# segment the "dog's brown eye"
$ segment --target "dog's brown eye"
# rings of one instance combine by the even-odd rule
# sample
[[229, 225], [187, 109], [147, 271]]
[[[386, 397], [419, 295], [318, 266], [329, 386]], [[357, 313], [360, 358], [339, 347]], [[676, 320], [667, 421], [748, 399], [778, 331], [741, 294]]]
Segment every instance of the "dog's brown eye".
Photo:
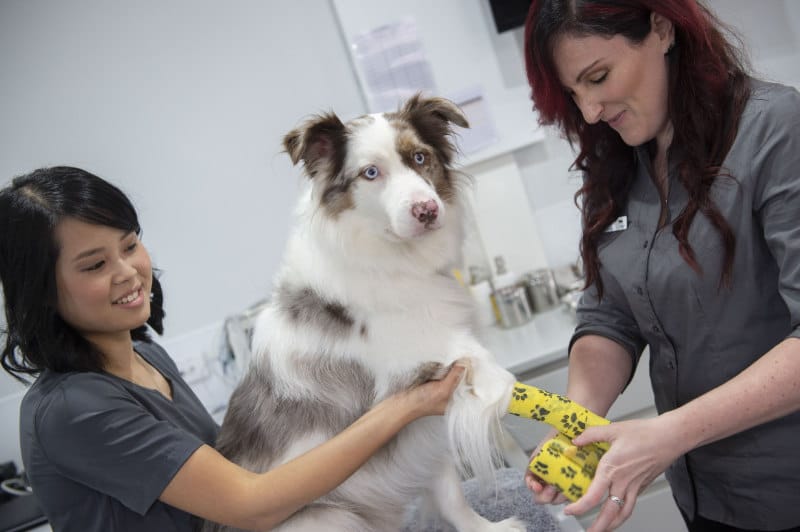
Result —
[[420, 152], [416, 152], [414, 155], [414, 160], [417, 164], [422, 165], [425, 161], [425, 157], [424, 153]]
[[362, 173], [363, 173], [364, 177], [371, 180], [375, 179], [379, 176], [380, 172], [379, 170], [376, 166], [372, 165], [366, 168]]

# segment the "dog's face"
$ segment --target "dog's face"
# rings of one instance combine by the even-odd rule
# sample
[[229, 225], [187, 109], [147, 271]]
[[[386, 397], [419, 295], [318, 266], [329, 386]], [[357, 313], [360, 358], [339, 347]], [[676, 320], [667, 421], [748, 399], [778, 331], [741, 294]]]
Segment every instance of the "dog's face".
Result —
[[390, 239], [405, 240], [421, 236], [442, 226], [445, 222], [448, 205], [455, 199], [456, 189], [450, 166], [455, 149], [450, 139], [452, 123], [467, 128], [467, 121], [460, 109], [450, 101], [439, 98], [424, 98], [418, 95], [409, 100], [398, 112], [364, 116], [344, 124], [333, 114], [321, 115], [310, 120], [286, 135], [284, 145], [294, 164], [303, 161], [307, 175], [313, 180], [316, 200], [324, 213], [333, 219], [350, 214], [368, 223], [364, 225]]

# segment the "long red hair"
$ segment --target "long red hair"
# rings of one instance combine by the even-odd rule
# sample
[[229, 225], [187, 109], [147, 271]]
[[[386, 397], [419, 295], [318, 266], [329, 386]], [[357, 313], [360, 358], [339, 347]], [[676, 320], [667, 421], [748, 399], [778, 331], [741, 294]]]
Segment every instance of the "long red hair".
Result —
[[634, 149], [624, 143], [619, 135], [605, 123], [586, 124], [580, 111], [560, 83], [553, 58], [553, 46], [557, 36], [623, 35], [632, 43], [641, 43], [651, 30], [651, 14], [655, 12], [673, 21], [676, 46], [668, 54], [669, 67], [668, 114], [674, 129], [673, 146], [679, 145], [685, 155], [678, 168], [679, 179], [688, 192], [689, 202], [673, 223], [673, 232], [679, 243], [680, 254], [693, 269], [702, 273], [688, 240], [689, 227], [698, 211], [708, 218], [720, 234], [725, 253], [720, 283], [724, 286], [731, 281], [735, 239], [732, 230], [711, 199], [709, 191], [715, 179], [723, 172], [720, 167], [735, 138], [739, 119], [749, 96], [746, 68], [739, 41], [729, 41], [724, 34], [736, 35], [697, 0], [532, 0], [525, 27], [525, 63], [533, 102], [541, 124], [558, 126], [578, 152], [573, 167], [584, 173], [583, 185], [575, 195], [581, 209], [583, 230], [580, 251], [586, 273], [586, 286], [596, 283], [601, 297], [603, 292], [597, 246], [600, 235], [622, 213], [635, 173]]

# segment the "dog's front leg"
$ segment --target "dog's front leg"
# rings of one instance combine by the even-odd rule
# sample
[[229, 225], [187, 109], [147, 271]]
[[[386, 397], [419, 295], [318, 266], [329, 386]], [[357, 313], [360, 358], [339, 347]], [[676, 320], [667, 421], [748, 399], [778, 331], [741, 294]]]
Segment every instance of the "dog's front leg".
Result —
[[488, 408], [494, 408], [498, 417], [505, 415], [511, 395], [511, 391], [516, 380], [515, 376], [497, 363], [494, 356], [475, 339], [473, 335], [467, 332], [462, 332], [454, 335], [451, 345], [451, 355], [453, 359], [459, 359], [467, 368], [463, 382], [463, 388], [476, 397]]
[[450, 462], [443, 466], [443, 472], [435, 479], [433, 487], [433, 500], [441, 516], [452, 524], [460, 532], [525, 532], [526, 528], [524, 524], [515, 518], [511, 518], [495, 523], [489, 521], [477, 513], [469, 504], [465, 498], [456, 468]]
[[498, 436], [502, 430], [500, 420], [506, 414], [511, 395], [511, 391], [516, 380], [514, 376], [495, 362], [491, 354], [484, 348], [469, 334], [462, 334], [454, 337], [453, 348], [453, 358], [468, 366], [464, 379], [453, 395], [446, 416], [449, 436], [457, 462], [463, 473], [475, 476], [486, 482], [492, 480], [494, 469], [502, 463], [498, 442]]

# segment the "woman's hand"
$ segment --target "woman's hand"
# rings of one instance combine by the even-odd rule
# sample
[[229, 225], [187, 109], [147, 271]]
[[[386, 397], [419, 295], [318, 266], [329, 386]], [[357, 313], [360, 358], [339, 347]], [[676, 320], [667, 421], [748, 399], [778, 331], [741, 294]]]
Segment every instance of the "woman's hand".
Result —
[[[577, 501], [563, 508], [566, 515], [581, 515], [602, 503], [601, 510], [587, 532], [601, 532], [617, 529], [632, 513], [639, 494], [676, 459], [688, 450], [683, 448], [678, 428], [671, 425], [671, 419], [664, 416], [654, 418], [626, 421], [588, 428], [583, 434], [573, 439], [573, 443], [579, 446], [602, 441], [610, 442], [611, 446], [600, 461], [593, 480], [587, 492]], [[614, 502], [612, 495], [623, 502]]]
[[466, 367], [456, 362], [441, 380], [432, 380], [419, 385], [398, 394], [398, 398], [408, 405], [412, 419], [433, 415], [443, 415], [454, 391], [463, 377]]
[[[538, 504], [563, 504], [569, 500], [554, 486], [545, 482], [537, 476], [528, 468], [525, 474], [524, 480], [527, 486], [534, 494], [534, 501]], [[553, 438], [558, 434], [558, 430], [552, 429], [541, 441], [531, 455], [530, 462], [538, 455], [544, 444]]]

